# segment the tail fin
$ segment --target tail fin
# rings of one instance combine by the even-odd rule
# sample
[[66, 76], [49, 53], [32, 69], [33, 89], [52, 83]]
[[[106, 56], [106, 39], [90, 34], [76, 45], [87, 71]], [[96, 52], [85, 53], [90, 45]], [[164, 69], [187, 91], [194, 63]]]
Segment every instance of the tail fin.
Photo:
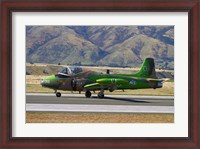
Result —
[[154, 59], [152, 58], [146, 58], [143, 63], [141, 68], [134, 76], [138, 77], [147, 78], [157, 78], [156, 74], [155, 69]]

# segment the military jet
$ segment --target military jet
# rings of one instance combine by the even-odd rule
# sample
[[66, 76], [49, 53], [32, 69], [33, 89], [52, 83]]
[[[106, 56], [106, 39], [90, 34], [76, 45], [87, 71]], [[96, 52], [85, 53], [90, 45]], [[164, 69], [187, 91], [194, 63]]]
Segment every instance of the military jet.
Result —
[[158, 88], [162, 88], [163, 83], [169, 79], [158, 79], [156, 75], [155, 68], [154, 59], [152, 58], [146, 58], [143, 63], [142, 66], [138, 72], [134, 74], [114, 74], [106, 73], [104, 74], [85, 69], [82, 68], [78, 66], [68, 66], [56, 74], [47, 77], [42, 80], [41, 79], [41, 83], [42, 87], [46, 87], [54, 90], [57, 97], [61, 97], [61, 93], [56, 91], [59, 91], [57, 90], [79, 91], [79, 93], [84, 90], [85, 94], [85, 97], [89, 98], [93, 94], [90, 92], [95, 91], [99, 91], [98, 94], [98, 98], [104, 98], [104, 91], [108, 89], [111, 93], [115, 90], [136, 89], [144, 89], [151, 88], [155, 89]]

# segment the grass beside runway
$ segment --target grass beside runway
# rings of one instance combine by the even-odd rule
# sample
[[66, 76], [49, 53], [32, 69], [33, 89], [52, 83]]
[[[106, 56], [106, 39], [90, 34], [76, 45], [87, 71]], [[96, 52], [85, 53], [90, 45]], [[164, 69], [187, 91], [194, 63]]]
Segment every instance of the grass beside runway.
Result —
[[127, 114], [109, 113], [75, 113], [55, 112], [26, 112], [26, 123], [174, 123], [174, 114]]

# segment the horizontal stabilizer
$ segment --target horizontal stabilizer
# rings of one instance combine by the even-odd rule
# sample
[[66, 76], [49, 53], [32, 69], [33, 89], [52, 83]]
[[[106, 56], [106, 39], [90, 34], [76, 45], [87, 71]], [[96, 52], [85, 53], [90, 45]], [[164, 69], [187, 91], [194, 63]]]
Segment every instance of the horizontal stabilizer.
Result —
[[158, 79], [150, 78], [143, 78], [131, 77], [135, 80], [145, 80], [149, 82], [159, 82], [163, 83], [171, 79], [167, 78]]
[[157, 79], [150, 78], [147, 78], [147, 81], [158, 82], [162, 82], [163, 83], [171, 79], [167, 78]]

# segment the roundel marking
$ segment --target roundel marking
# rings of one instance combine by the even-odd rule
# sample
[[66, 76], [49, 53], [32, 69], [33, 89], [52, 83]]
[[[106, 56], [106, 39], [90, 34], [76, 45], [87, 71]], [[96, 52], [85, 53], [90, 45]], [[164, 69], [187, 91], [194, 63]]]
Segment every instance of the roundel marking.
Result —
[[147, 71], [147, 66], [144, 66], [143, 69], [145, 71]]
[[136, 85], [136, 81], [134, 80], [132, 80], [128, 83], [131, 85]]

